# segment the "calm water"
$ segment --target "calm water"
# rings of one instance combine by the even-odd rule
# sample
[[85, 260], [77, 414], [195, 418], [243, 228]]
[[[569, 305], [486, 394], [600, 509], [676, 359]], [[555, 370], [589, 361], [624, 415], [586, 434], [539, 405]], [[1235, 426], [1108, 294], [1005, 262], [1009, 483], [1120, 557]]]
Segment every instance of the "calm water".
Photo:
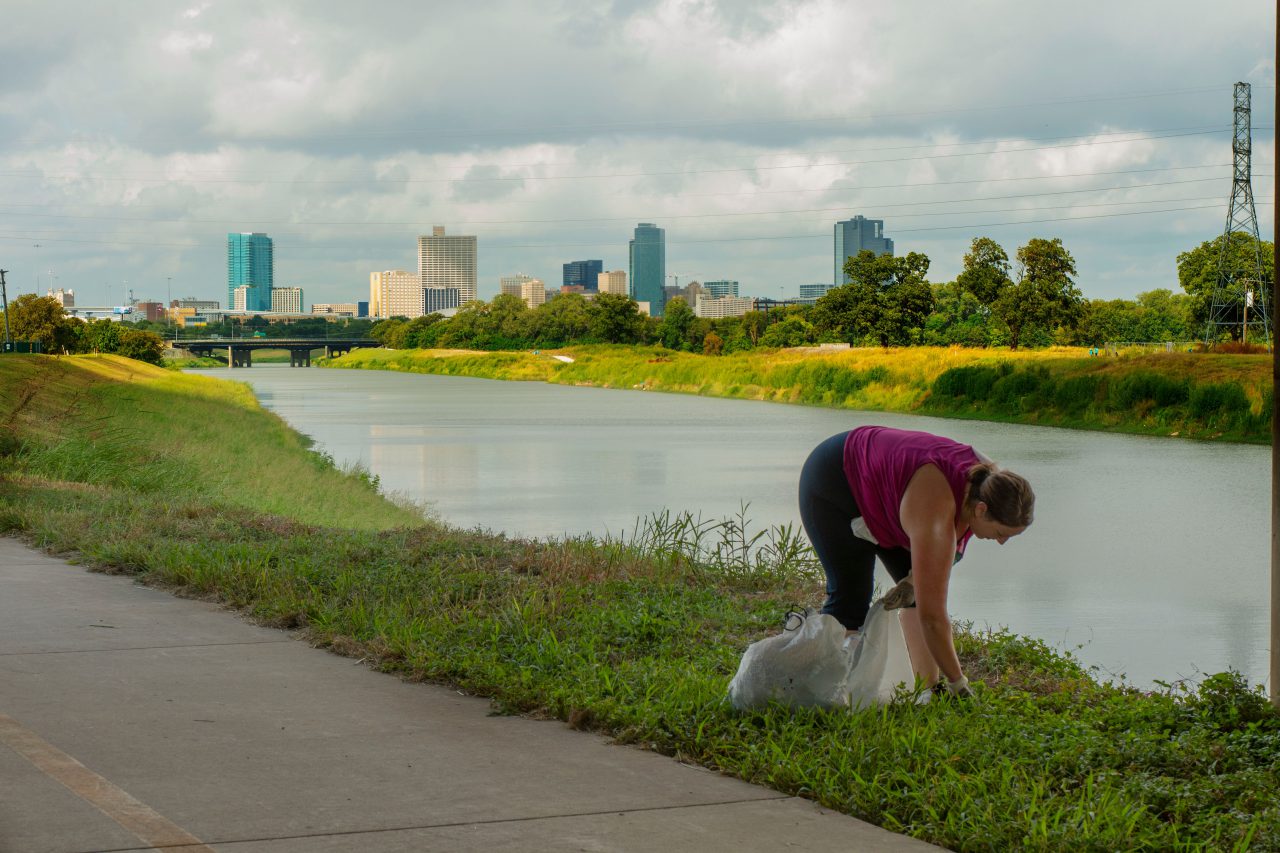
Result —
[[955, 617], [1039, 637], [1112, 675], [1142, 685], [1235, 667], [1259, 683], [1267, 676], [1270, 448], [1228, 445], [660, 394], [379, 372], [306, 369], [261, 364], [248, 370], [207, 372], [249, 382], [263, 402], [341, 462], [363, 462], [391, 490], [427, 502], [449, 523], [535, 537], [630, 531], [636, 519], [667, 507], [718, 518], [732, 514], [746, 501], [755, 526], [799, 522], [795, 494], [800, 466], [814, 444], [835, 433], [869, 422], [932, 431], [969, 443], [1031, 480], [1037, 491], [1037, 523], [1005, 546], [975, 539], [952, 580], [950, 608]]

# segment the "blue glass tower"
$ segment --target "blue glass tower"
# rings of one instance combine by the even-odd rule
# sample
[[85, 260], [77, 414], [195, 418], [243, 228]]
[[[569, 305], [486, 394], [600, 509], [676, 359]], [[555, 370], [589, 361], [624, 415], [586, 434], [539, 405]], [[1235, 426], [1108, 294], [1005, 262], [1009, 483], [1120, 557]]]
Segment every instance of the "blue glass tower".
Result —
[[589, 291], [596, 291], [598, 287], [598, 275], [603, 272], [603, 260], [583, 260], [563, 264], [563, 285], [568, 286], [580, 286]]
[[234, 294], [237, 287], [249, 286], [246, 296], [245, 311], [271, 311], [274, 268], [272, 239], [264, 233], [228, 233], [228, 310], [234, 306]]
[[883, 220], [870, 220], [858, 215], [851, 219], [837, 222], [834, 229], [834, 273], [833, 282], [837, 287], [846, 284], [850, 281], [844, 272], [844, 264], [849, 257], [858, 255], [862, 250], [870, 250], [879, 255], [885, 254], [893, 255], [894, 248], [892, 240], [883, 236]]
[[629, 278], [632, 298], [638, 302], [649, 302], [651, 316], [662, 316], [665, 306], [665, 230], [651, 223], [639, 223], [634, 231], [634, 237], [629, 244]]

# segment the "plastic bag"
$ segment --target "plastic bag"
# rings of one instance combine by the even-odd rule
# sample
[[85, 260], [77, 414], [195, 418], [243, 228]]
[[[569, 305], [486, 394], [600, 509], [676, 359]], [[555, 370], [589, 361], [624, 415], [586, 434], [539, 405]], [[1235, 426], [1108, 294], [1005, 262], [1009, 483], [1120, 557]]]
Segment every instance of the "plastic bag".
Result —
[[[791, 707], [857, 708], [890, 702], [900, 684], [913, 685], [915, 679], [897, 611], [884, 611], [883, 601], [873, 604], [860, 636], [846, 639], [844, 626], [831, 615], [807, 611], [790, 613], [783, 633], [750, 644], [729, 687], [729, 701], [738, 710], [763, 707], [773, 701]], [[926, 691], [921, 701], [928, 701]]]

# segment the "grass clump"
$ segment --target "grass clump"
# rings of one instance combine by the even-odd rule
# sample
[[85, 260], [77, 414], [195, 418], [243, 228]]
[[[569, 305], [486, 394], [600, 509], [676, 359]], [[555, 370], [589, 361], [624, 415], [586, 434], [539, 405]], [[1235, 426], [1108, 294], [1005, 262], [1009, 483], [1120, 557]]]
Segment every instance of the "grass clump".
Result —
[[[767, 710], [739, 715], [723, 699], [745, 645], [776, 630], [790, 605], [816, 603], [822, 584], [811, 554], [792, 529], [749, 532], [746, 507], [732, 519], [709, 521], [684, 513], [659, 513], [620, 538], [538, 542], [450, 528], [385, 501], [365, 472], [342, 472], [254, 402], [242, 386], [105, 359], [36, 357], [0, 359], [0, 450], [4, 455], [0, 531], [72, 556], [98, 570], [126, 573], [192, 595], [217, 598], [269, 624], [300, 629], [314, 642], [406, 678], [446, 682], [492, 698], [499, 710], [549, 716], [815, 801], [921, 839], [964, 850], [1177, 849], [1181, 850], [1280, 849], [1280, 720], [1257, 690], [1231, 672], [1149, 694], [1099, 682], [1070, 655], [1008, 632], [959, 631], [958, 644], [968, 672], [986, 681], [974, 702], [901, 703], [862, 713]], [[233, 464], [248, 435], [270, 448], [246, 464]], [[123, 466], [122, 448], [141, 438], [147, 457]], [[307, 495], [316, 489], [341, 493], [341, 511]], [[187, 432], [180, 442], [159, 434], [165, 424]]]

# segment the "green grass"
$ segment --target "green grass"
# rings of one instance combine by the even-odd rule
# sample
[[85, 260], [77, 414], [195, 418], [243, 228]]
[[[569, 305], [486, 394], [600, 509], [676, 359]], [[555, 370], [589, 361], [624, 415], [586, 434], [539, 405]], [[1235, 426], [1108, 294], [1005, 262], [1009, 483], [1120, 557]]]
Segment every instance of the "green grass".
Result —
[[[546, 715], [802, 797], [916, 837], [961, 850], [1280, 850], [1280, 720], [1261, 695], [1232, 674], [1211, 677], [1197, 689], [1149, 694], [1098, 682], [1071, 656], [1010, 633], [961, 631], [957, 641], [969, 675], [985, 681], [973, 703], [898, 704], [861, 713], [769, 710], [740, 715], [723, 698], [745, 644], [776, 630], [788, 606], [814, 603], [822, 590], [811, 555], [791, 530], [770, 530], [754, 541], [744, 516], [712, 523], [676, 513], [653, 517], [620, 539], [535, 542], [454, 529], [384, 500], [365, 471], [341, 472], [255, 402], [241, 384], [180, 375], [112, 358], [0, 358], [0, 530], [104, 571], [123, 572], [186, 594], [220, 599], [267, 623], [301, 630], [313, 641], [407, 678], [444, 682], [490, 697], [501, 712]], [[249, 436], [264, 446], [245, 460]], [[341, 497], [328, 501], [309, 494], [319, 489]]]
[[812, 349], [756, 350], [721, 356], [704, 356], [649, 347], [595, 345], [554, 351], [575, 359], [562, 364], [548, 353], [409, 350], [357, 350], [340, 358], [320, 361], [323, 366], [401, 371], [695, 394], [873, 411], [889, 411], [1141, 434], [1269, 444], [1272, 402], [1270, 356], [1205, 353], [1129, 353], [1092, 359], [1073, 349], [1017, 351], [928, 347], [826, 351]]

